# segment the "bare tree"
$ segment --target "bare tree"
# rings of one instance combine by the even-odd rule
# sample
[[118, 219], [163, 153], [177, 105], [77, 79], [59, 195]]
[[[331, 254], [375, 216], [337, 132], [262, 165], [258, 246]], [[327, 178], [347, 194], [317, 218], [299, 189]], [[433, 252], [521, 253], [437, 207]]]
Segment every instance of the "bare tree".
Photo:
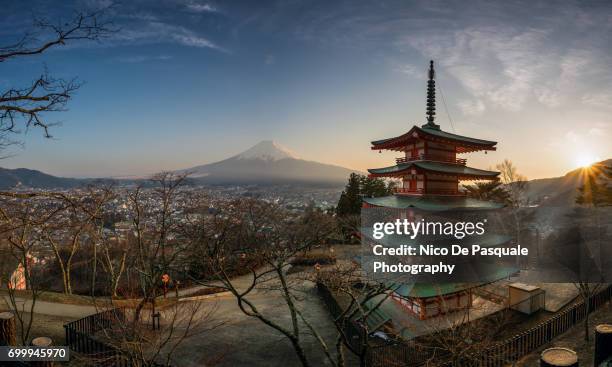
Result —
[[141, 186], [137, 188], [128, 194], [128, 201], [130, 206], [132, 227], [134, 235], [130, 245], [133, 255], [130, 261], [130, 268], [138, 277], [138, 294], [141, 300], [136, 307], [133, 320], [134, 324], [140, 320], [141, 313], [146, 304], [152, 304], [151, 314], [155, 314], [155, 300], [158, 294], [162, 276], [171, 273], [173, 269], [180, 268], [179, 261], [184, 260], [183, 255], [186, 249], [190, 247], [190, 242], [184, 239], [178, 240], [178, 236], [182, 231], [182, 224], [180, 218], [176, 215], [178, 211], [187, 210], [186, 206], [180, 206], [180, 202], [189, 202], [188, 194], [180, 189], [186, 178], [186, 175], [177, 175], [170, 173], [161, 173], [152, 178], [153, 189], [145, 192]]
[[[509, 207], [512, 218], [513, 219], [511, 223], [514, 230], [516, 245], [520, 245], [521, 233], [523, 228], [522, 223], [524, 222], [527, 212], [524, 208], [528, 202], [527, 194], [528, 184], [527, 178], [519, 173], [517, 168], [510, 160], [506, 159], [495, 167], [500, 171], [500, 178], [505, 190], [508, 194], [508, 197], [506, 201]], [[521, 267], [521, 256], [516, 256], [516, 265]]]
[[[181, 189], [187, 176], [168, 173], [160, 173], [151, 179], [151, 186], [142, 185], [127, 193], [131, 235], [113, 240], [120, 248], [118, 252], [107, 249], [109, 241], [95, 235], [102, 248], [102, 258], [100, 262], [108, 276], [108, 290], [114, 296], [123, 296], [130, 307], [116, 309], [112, 322], [112, 327], [103, 329], [104, 342], [111, 346], [133, 366], [171, 365], [175, 353], [183, 342], [193, 335], [213, 330], [223, 324], [214, 320], [215, 305], [207, 306], [199, 302], [180, 302], [177, 286], [175, 298], [166, 299], [162, 305], [158, 304], [162, 276], [166, 274], [173, 276], [187, 259], [185, 252], [191, 245], [191, 239], [184, 236], [184, 213], [189, 212], [191, 207], [199, 205], [197, 200], [188, 191]], [[127, 267], [134, 276], [132, 283], [121, 276]], [[93, 261], [93, 271], [95, 275], [98, 261]], [[123, 294], [117, 290], [122, 283]]]
[[[129, 309], [116, 308], [110, 311], [110, 327], [103, 328], [99, 336], [100, 340], [117, 351], [122, 359], [130, 366], [139, 367], [181, 365], [173, 359], [175, 355], [185, 341], [194, 336], [211, 332], [224, 324], [214, 319], [215, 306], [205, 305], [200, 302], [181, 302], [177, 300], [160, 311], [159, 326], [152, 330], [146, 316], [134, 324], [132, 317], [134, 312]], [[108, 364], [108, 356], [91, 355], [85, 358], [90, 362], [101, 365]], [[219, 356], [211, 356], [205, 365], [214, 365]]]
[[[111, 239], [100, 236], [102, 256], [100, 261], [104, 271], [108, 275], [110, 283], [110, 294], [113, 298], [118, 296], [117, 291], [125, 272], [128, 253], [130, 249], [127, 239], [121, 238], [113, 238]], [[94, 252], [94, 259], [98, 255]]]
[[[18, 270], [11, 273], [11, 266], [8, 267], [9, 272], [1, 275], [4, 279], [9, 299], [9, 306], [15, 313], [22, 344], [27, 344], [34, 318], [34, 310], [38, 296], [47, 289], [41, 266], [38, 262], [42, 249], [42, 244], [40, 228], [47, 223], [54, 220], [58, 213], [64, 208], [61, 195], [47, 194], [34, 194], [0, 193], [1, 200], [0, 205], [0, 234], [7, 251], [11, 256], [2, 260], [9, 263], [11, 257]], [[23, 289], [24, 293], [18, 293], [17, 288]]]
[[585, 317], [583, 322], [584, 332], [584, 340], [589, 343], [590, 337], [590, 324], [591, 302], [592, 297], [596, 295], [600, 290], [604, 284], [602, 283], [590, 283], [586, 281], [579, 281], [574, 283], [574, 285], [577, 289], [581, 298], [585, 305]]
[[73, 294], [71, 272], [75, 256], [85, 242], [89, 241], [95, 251], [97, 243], [93, 241], [97, 222], [101, 222], [104, 207], [114, 195], [110, 188], [98, 188], [90, 187], [83, 193], [64, 196], [65, 208], [55, 220], [47, 222], [41, 229], [44, 240], [49, 244], [53, 251], [62, 276], [64, 293]]
[[528, 188], [528, 182], [527, 177], [519, 173], [517, 168], [510, 160], [506, 159], [495, 167], [500, 171], [500, 179], [509, 195], [509, 199], [508, 200], [511, 206], [517, 208], [527, 204], [526, 192]]
[[[337, 332], [335, 347], [336, 351], [336, 366], [341, 367], [346, 365], [345, 349], [349, 351], [359, 358], [359, 366], [366, 366], [374, 345], [372, 341], [371, 334], [377, 331], [370, 328], [370, 320], [383, 303], [387, 301], [396, 288], [380, 282], [366, 281], [362, 275], [361, 266], [354, 264], [348, 265], [337, 265], [331, 268], [316, 272], [314, 279], [327, 302], [337, 305], [337, 311], [332, 315]], [[384, 335], [391, 340], [397, 338], [396, 332], [391, 328], [386, 328]], [[386, 325], [377, 325], [373, 327], [383, 327]]]
[[[503, 336], [511, 322], [511, 314], [507, 307], [490, 315], [475, 319], [472, 314], [480, 312], [478, 304], [472, 303], [470, 307], [464, 308], [438, 316], [427, 324], [427, 333], [416, 339], [418, 348], [430, 355], [428, 365], [434, 366], [439, 364], [448, 363], [453, 366], [464, 366], [479, 365], [485, 357], [492, 357], [488, 352]], [[447, 301], [443, 297], [439, 298], [444, 305]]]
[[[45, 69], [41, 75], [35, 78], [29, 85], [20, 87], [12, 87], [0, 92], [0, 149], [5, 148], [15, 142], [9, 136], [33, 127], [42, 128], [45, 137], [51, 137], [49, 128], [55, 124], [48, 121], [45, 115], [50, 112], [64, 111], [67, 104], [82, 84], [75, 78], [68, 80], [54, 77]], [[12, 44], [0, 46], [0, 63], [41, 54], [50, 49], [63, 46], [69, 43], [81, 41], [99, 41], [117, 31], [105, 17], [108, 8], [89, 12], [76, 12], [71, 20], [54, 22], [41, 18], [35, 19], [32, 28], [24, 33], [21, 37]]]
[[[292, 258], [320, 243], [336, 228], [331, 216], [312, 208], [302, 215], [298, 215], [287, 212], [275, 205], [256, 200], [236, 200], [222, 207], [214, 217], [203, 220], [194, 230], [192, 234], [197, 240], [193, 258], [198, 260], [197, 266], [207, 270], [207, 278], [194, 278], [196, 282], [206, 286], [221, 288], [228, 291], [234, 296], [241, 311], [246, 315], [256, 319], [278, 332], [288, 339], [302, 366], [307, 366], [311, 363], [303, 345], [304, 331], [311, 333], [322, 348], [327, 358], [332, 364], [336, 364], [329, 348], [317, 330], [305, 316], [300, 305], [299, 286], [287, 273]], [[280, 317], [262, 312], [253, 298], [259, 292], [269, 292], [279, 296], [283, 302], [290, 320], [288, 325]], [[238, 268], [249, 269], [251, 279], [245, 284], [240, 284], [234, 277]]]

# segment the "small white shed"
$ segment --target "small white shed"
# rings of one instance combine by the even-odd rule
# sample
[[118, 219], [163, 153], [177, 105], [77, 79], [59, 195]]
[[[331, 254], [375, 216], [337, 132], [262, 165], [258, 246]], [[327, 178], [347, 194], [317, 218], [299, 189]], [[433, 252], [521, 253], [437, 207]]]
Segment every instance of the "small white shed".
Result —
[[532, 314], [545, 307], [545, 291], [536, 286], [523, 283], [513, 283], [508, 285], [509, 295], [509, 304], [510, 308], [526, 314]]

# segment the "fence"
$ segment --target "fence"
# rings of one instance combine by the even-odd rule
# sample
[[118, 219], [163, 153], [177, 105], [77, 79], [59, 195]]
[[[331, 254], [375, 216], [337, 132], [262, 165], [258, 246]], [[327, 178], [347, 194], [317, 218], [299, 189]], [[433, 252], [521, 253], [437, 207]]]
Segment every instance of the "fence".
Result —
[[[493, 345], [477, 355], [472, 355], [458, 362], [434, 362], [438, 367], [453, 367], [453, 365], [486, 367], [501, 367], [513, 362], [544, 345], [585, 319], [587, 312], [585, 301], [580, 301], [567, 309], [539, 324], [534, 327], [503, 341]], [[429, 362], [448, 359], [448, 355], [433, 355], [413, 340], [409, 340], [400, 343], [377, 346], [369, 348], [368, 355], [368, 366], [374, 367], [383, 366], [422, 366]], [[318, 291], [333, 317], [337, 318], [343, 311], [329, 289], [322, 284], [318, 284]], [[611, 284], [590, 298], [588, 310], [589, 313], [597, 309], [612, 299], [612, 286]], [[349, 339], [353, 347], [359, 350], [363, 333], [357, 324], [349, 322], [344, 333], [351, 336]]]
[[130, 367], [130, 364], [115, 347], [95, 339], [93, 335], [97, 332], [111, 327], [119, 321], [125, 321], [125, 313], [123, 309], [115, 308], [91, 315], [64, 325], [65, 332], [66, 344], [72, 351], [86, 355], [88, 359], [95, 361], [95, 366], [107, 366]]
[[[526, 331], [489, 348], [479, 356], [473, 356], [471, 364], [475, 366], [492, 367], [499, 367], [512, 362], [548, 343], [553, 339], [585, 319], [587, 314], [599, 308], [612, 298], [612, 286], [608, 286], [599, 292], [588, 300], [589, 304], [587, 309], [586, 302], [582, 301], [573, 305], [567, 309], [534, 327]], [[449, 367], [453, 365], [445, 364]]]
[[[453, 367], [453, 365], [487, 367], [501, 367], [511, 363], [531, 352], [548, 343], [553, 339], [585, 319], [587, 312], [585, 301], [581, 301], [534, 327], [501, 342], [493, 345], [477, 355], [472, 355], [459, 362], [435, 362], [438, 367]], [[444, 356], [424, 358], [424, 354], [411, 341], [397, 345], [389, 345], [373, 348], [370, 353], [368, 366], [423, 366], [427, 361], [444, 359]], [[589, 313], [597, 309], [612, 299], [612, 286], [611, 284], [589, 299]]]
[[[340, 316], [343, 311], [335, 298], [327, 287], [321, 283], [317, 283], [317, 288], [319, 293], [334, 319]], [[361, 350], [361, 343], [363, 335], [361, 328], [357, 326], [354, 322], [346, 322], [345, 325], [344, 331], [347, 340], [351, 345], [352, 350]]]

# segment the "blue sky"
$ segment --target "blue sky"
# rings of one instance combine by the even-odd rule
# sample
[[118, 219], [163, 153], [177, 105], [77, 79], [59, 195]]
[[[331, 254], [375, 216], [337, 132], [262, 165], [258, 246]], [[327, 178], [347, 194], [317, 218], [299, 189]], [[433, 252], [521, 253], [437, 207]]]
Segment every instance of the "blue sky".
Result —
[[[161, 170], [185, 168], [226, 158], [264, 139], [274, 139], [306, 158], [362, 170], [391, 163], [394, 155], [370, 151], [368, 141], [400, 134], [425, 120], [425, 78], [428, 59], [436, 60], [438, 82], [445, 96], [447, 111], [438, 94], [438, 123], [451, 132], [499, 141], [497, 153], [467, 155], [470, 165], [487, 168], [508, 157], [530, 178], [558, 176], [588, 160], [612, 158], [612, 2], [535, 1], [470, 2], [418, 1], [218, 1], [190, 0], [124, 1], [116, 5], [110, 16], [121, 31], [100, 43], [73, 43], [40, 56], [0, 63], [0, 88], [23, 85], [38, 76], [45, 66], [56, 76], [76, 77], [85, 82], [65, 112], [48, 116], [48, 120], [62, 122], [52, 130], [53, 140], [33, 128], [22, 137], [26, 145], [0, 163], [4, 167], [28, 167], [63, 176], [111, 176], [144, 175]], [[0, 44], [10, 44], [31, 21], [32, 9], [52, 20], [69, 17], [71, 10], [106, 6], [106, 1], [14, 1], [5, 3], [0, 25]]]

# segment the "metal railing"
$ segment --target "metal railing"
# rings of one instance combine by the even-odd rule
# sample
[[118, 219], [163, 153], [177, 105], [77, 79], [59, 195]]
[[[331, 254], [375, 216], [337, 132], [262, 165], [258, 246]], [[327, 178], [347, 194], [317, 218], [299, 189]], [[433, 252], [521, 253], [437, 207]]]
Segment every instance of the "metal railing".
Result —
[[[317, 290], [327, 307], [334, 320], [342, 314], [343, 310], [329, 289], [323, 284], [318, 282], [317, 285]], [[345, 325], [344, 331], [346, 338], [350, 343], [353, 349], [358, 350], [361, 348], [361, 341], [363, 337], [362, 329], [355, 323], [349, 320]]]
[[428, 194], [435, 195], [460, 196], [464, 196], [467, 194], [454, 189], [429, 189], [425, 190], [422, 188], [414, 189], [398, 187], [394, 189], [395, 194], [418, 195]]
[[[527, 330], [493, 345], [482, 352], [467, 357], [458, 365], [486, 367], [501, 367], [510, 364], [546, 344], [572, 327], [583, 321], [587, 314], [587, 307], [585, 301], [580, 301], [554, 316]], [[436, 366], [445, 367], [454, 367], [454, 362], [444, 360], [448, 355], [441, 354], [427, 357], [418, 346], [417, 347], [412, 339], [401, 344], [381, 346], [373, 349], [369, 355], [368, 367], [396, 365], [419, 367], [425, 366], [434, 361]], [[612, 284], [588, 299], [589, 305], [588, 312], [593, 312], [612, 299]]]
[[[87, 360], [94, 366], [112, 367], [132, 367], [133, 365], [123, 354], [119, 349], [112, 345], [106, 343], [95, 338], [96, 333], [103, 330], [110, 330], [119, 323], [125, 323], [126, 317], [126, 311], [122, 308], [113, 308], [83, 318], [64, 325], [66, 344], [72, 351], [85, 355]], [[153, 367], [162, 366], [154, 362]]]
[[408, 157], [402, 157], [396, 158], [396, 164], [400, 164], [420, 160], [424, 160], [440, 162], [457, 164], [462, 165], [466, 165], [468, 159], [462, 158], [456, 158], [439, 155], [425, 154], [420, 154], [420, 155]]
[[395, 189], [394, 187], [394, 192], [400, 194], [423, 194], [424, 192], [425, 191], [421, 188], [417, 189], [404, 188], [400, 187], [396, 187]]
[[64, 325], [66, 344], [72, 351], [85, 355], [97, 366], [107, 366], [130, 367], [128, 362], [115, 347], [109, 345], [94, 338], [94, 334], [99, 331], [111, 328], [117, 321], [121, 321], [125, 319], [125, 313], [123, 309], [115, 308], [91, 315]]

